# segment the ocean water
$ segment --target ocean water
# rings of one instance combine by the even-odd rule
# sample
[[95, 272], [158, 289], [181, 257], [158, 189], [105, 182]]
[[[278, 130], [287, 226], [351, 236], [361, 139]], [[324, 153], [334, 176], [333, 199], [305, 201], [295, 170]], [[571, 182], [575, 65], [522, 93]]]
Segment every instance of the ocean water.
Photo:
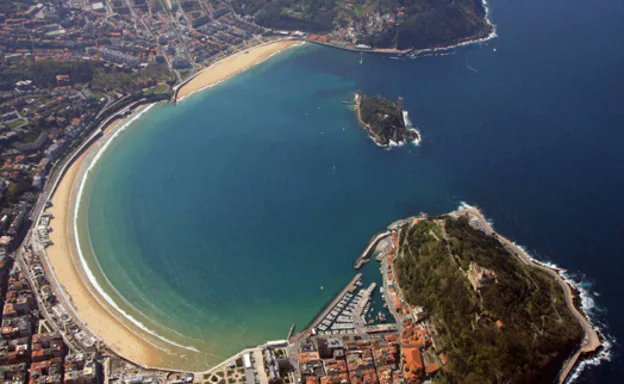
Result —
[[[525, 246], [532, 255], [563, 267], [588, 290], [593, 317], [611, 342], [610, 361], [581, 371], [578, 383], [620, 382], [624, 376], [624, 366], [618, 341], [624, 339], [622, 297], [624, 293], [621, 233], [624, 228], [624, 151], [624, 44], [624, 4], [620, 1], [585, 3], [578, 0], [526, 1], [492, 0], [490, 6], [499, 37], [488, 43], [452, 50], [449, 55], [425, 57], [414, 60], [392, 60], [385, 56], [365, 55], [361, 65], [357, 54], [309, 45], [290, 50], [222, 84], [173, 105], [156, 105], [116, 139], [103, 155], [88, 182], [79, 220], [83, 249], [98, 278], [117, 302], [150, 330], [188, 349], [157, 342], [176, 356], [173, 360], [184, 369], [204, 369], [247, 346], [285, 337], [292, 322], [301, 329], [353, 275], [352, 264], [372, 235], [394, 220], [424, 211], [434, 215], [452, 210], [464, 202], [481, 207], [500, 233]], [[387, 151], [375, 146], [358, 126], [352, 110], [342, 103], [359, 90], [393, 99], [400, 96], [423, 137], [423, 144]]]

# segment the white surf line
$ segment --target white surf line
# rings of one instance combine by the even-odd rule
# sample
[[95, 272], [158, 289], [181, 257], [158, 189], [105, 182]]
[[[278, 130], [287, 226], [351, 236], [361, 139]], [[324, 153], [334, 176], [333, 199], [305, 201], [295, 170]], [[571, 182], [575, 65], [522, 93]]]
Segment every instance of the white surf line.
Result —
[[133, 117], [115, 132], [104, 144], [97, 153], [93, 160], [90, 164], [81, 180], [77, 198], [75, 203], [73, 228], [76, 240], [76, 246], [80, 260], [81, 265], [87, 276], [89, 281], [92, 285], [105, 300], [111, 306], [128, 320], [140, 329], [149, 334], [173, 346], [195, 352], [200, 352], [195, 346], [186, 346], [172, 341], [150, 329], [134, 317], [123, 310], [103, 289], [95, 277], [84, 257], [80, 244], [80, 237], [78, 229], [78, 213], [83, 193], [88, 177], [95, 165], [112, 142], [136, 120], [152, 108], [154, 103]]

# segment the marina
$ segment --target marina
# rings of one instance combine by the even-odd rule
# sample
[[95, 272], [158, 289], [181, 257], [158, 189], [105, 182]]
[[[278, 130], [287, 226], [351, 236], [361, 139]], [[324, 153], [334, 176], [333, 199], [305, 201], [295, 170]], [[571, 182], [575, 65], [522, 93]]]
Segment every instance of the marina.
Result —
[[386, 322], [386, 315], [380, 311], [375, 314], [375, 310], [373, 306], [373, 300], [377, 286], [377, 282], [372, 282], [365, 288], [361, 281], [361, 273], [358, 274], [340, 293], [315, 321], [310, 328], [311, 334], [327, 335], [352, 334], [366, 332], [387, 332], [383, 329], [396, 329], [396, 326], [391, 324], [375, 324], [375, 322]]

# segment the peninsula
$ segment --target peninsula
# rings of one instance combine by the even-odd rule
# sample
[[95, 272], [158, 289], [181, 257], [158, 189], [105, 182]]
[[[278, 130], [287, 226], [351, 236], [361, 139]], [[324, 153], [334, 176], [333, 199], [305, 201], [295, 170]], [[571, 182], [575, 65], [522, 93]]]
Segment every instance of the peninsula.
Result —
[[494, 382], [517, 383], [564, 383], [581, 357], [591, 355], [601, 348], [600, 338], [581, 310], [576, 307], [574, 288], [554, 269], [546, 267], [532, 259], [520, 248], [495, 232], [476, 208], [463, 207], [457, 211], [431, 218], [421, 215], [392, 223], [387, 230], [370, 240], [381, 266], [382, 280], [381, 297], [392, 318], [391, 322], [372, 320], [370, 314], [376, 283], [364, 288], [360, 282], [361, 274], [357, 275], [313, 322], [309, 330], [291, 338], [287, 351], [298, 359], [293, 371], [297, 378], [308, 383], [389, 382], [479, 383]]
[[367, 97], [361, 92], [355, 93], [355, 108], [359, 123], [366, 130], [373, 141], [380, 146], [388, 148], [405, 144], [409, 140], [416, 144], [420, 143], [421, 139], [420, 133], [415, 129], [409, 126], [407, 118], [407, 113], [402, 106], [402, 100], [400, 97], [395, 104], [381, 97]]
[[566, 367], [570, 358], [580, 349], [594, 350], [600, 343], [595, 332], [575, 306], [568, 284], [554, 271], [535, 263], [520, 249], [495, 233], [476, 209], [465, 209], [434, 218], [416, 218], [400, 232], [397, 244], [397, 256], [392, 266], [406, 305], [422, 308], [428, 314], [427, 326], [435, 340], [435, 350], [443, 350], [449, 361], [438, 377], [441, 382], [462, 382], [466, 383], [505, 382], [513, 383], [528, 382], [543, 383], [562, 382], [569, 371]]

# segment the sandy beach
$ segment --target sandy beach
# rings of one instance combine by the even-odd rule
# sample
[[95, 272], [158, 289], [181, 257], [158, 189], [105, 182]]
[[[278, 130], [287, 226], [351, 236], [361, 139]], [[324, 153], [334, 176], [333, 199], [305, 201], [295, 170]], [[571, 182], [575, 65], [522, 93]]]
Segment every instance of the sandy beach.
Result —
[[244, 71], [265, 60], [275, 54], [302, 42], [294, 40], [287, 40], [260, 45], [235, 54], [224, 59], [208, 67], [180, 88], [176, 99], [180, 100], [194, 93], [214, 85]]
[[[53, 245], [46, 249], [47, 255], [58, 281], [71, 301], [81, 320], [101, 340], [121, 356], [144, 366], [170, 368], [176, 368], [175, 358], [156, 346], [162, 344], [128, 321], [105, 301], [89, 281], [80, 262], [73, 225], [73, 220], [80, 182], [98, 150], [132, 117], [115, 119], [103, 129], [104, 137], [100, 138], [68, 168], [51, 199], [52, 206], [45, 211], [53, 215], [50, 235]], [[301, 43], [298, 41], [288, 40], [261, 45], [238, 53], [208, 67], [179, 90], [178, 99], [182, 98], [225, 80], [248, 69], [281, 51]], [[134, 117], [146, 107], [139, 107], [133, 112]], [[168, 344], [161, 346], [170, 350], [175, 348]]]
[[[132, 360], [145, 365], [151, 365], [155, 362], [153, 358], [156, 349], [121, 323], [104, 308], [91, 293], [85, 284], [85, 279], [81, 276], [82, 272], [77, 267], [78, 263], [74, 261], [72, 249], [75, 245], [73, 239], [72, 229], [73, 208], [75, 203], [72, 191], [75, 187], [75, 182], [86, 156], [91, 152], [87, 151], [76, 160], [67, 171], [51, 200], [53, 205], [46, 211], [53, 214], [55, 218], [50, 222], [53, 230], [49, 235], [54, 245], [47, 248], [47, 255], [59, 282], [63, 285], [65, 292], [69, 294], [81, 320], [96, 334], [118, 353]], [[123, 121], [116, 121], [114, 125], [119, 125]]]

